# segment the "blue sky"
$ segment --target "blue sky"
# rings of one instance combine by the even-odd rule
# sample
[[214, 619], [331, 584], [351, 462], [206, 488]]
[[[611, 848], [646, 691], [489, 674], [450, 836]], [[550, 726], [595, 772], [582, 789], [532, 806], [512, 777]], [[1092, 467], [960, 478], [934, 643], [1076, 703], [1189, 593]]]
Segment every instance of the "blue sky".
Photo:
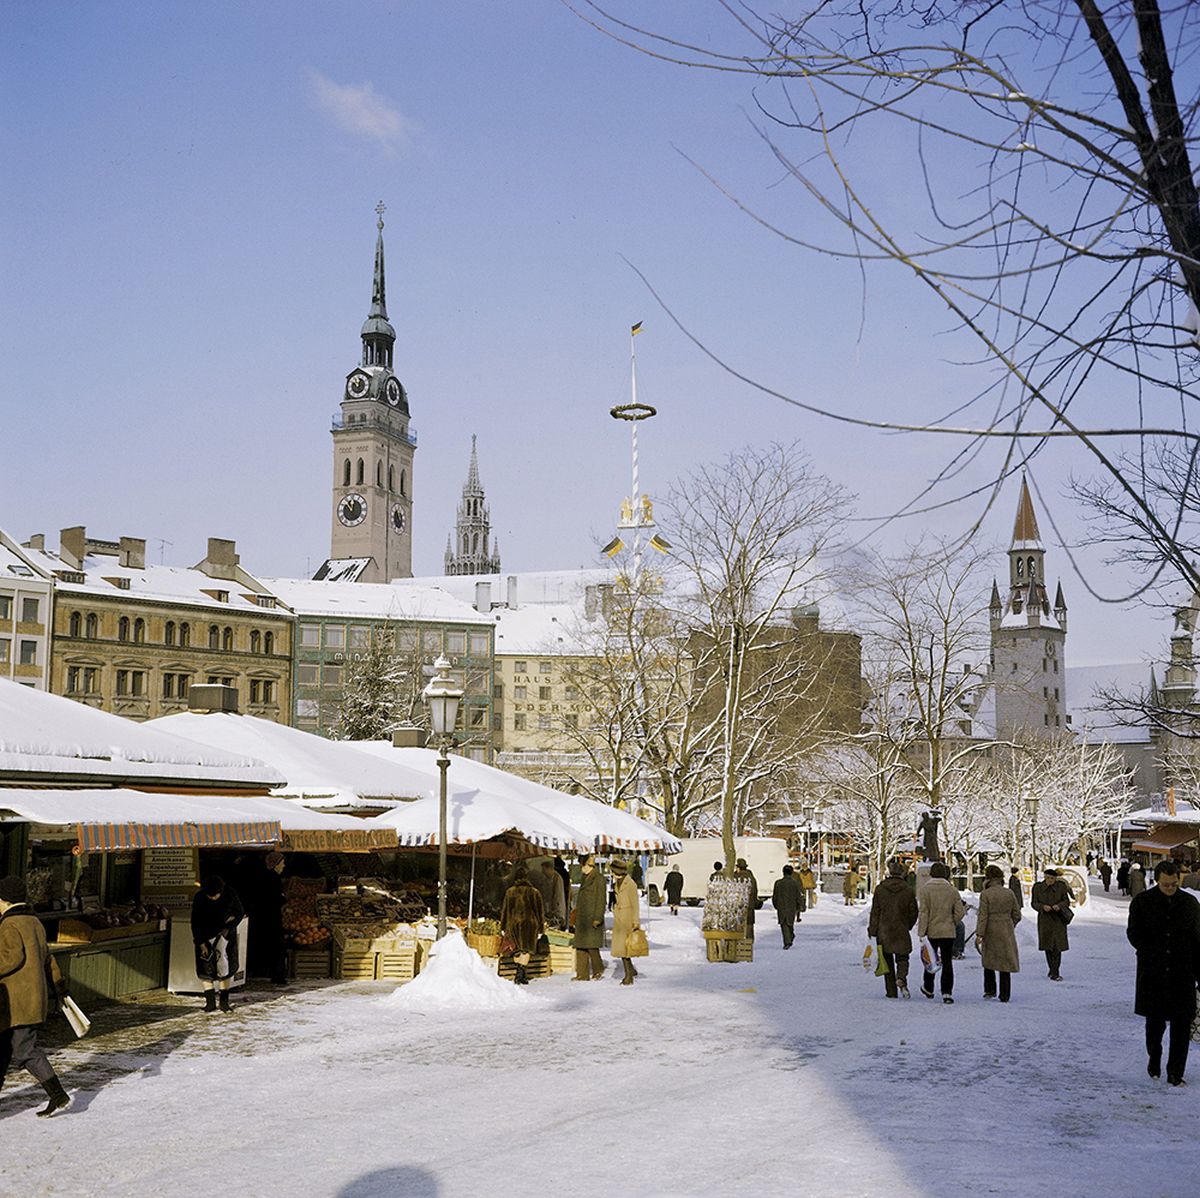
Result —
[[[806, 231], [816, 219], [753, 134], [748, 81], [656, 63], [601, 36], [556, 1], [360, 3], [5, 4], [0, 51], [3, 127], [0, 397], [17, 442], [0, 483], [0, 525], [20, 538], [83, 522], [98, 536], [146, 536], [151, 555], [182, 563], [200, 559], [207, 535], [236, 538], [245, 566], [262, 575], [308, 573], [329, 553], [330, 426], [369, 303], [376, 201], [387, 203], [388, 304], [398, 335], [396, 358], [420, 441], [414, 474], [415, 571], [438, 571], [474, 434], [505, 569], [565, 568], [593, 562], [628, 488], [628, 434], [607, 413], [628, 395], [628, 326], [640, 318], [639, 394], [661, 412], [643, 433], [643, 475], [649, 489], [747, 442], [796, 441], [873, 516], [907, 502], [944, 456], [946, 445], [845, 431], [756, 393], [722, 373], [672, 326], [623, 259], [634, 262], [690, 327], [739, 367], [794, 395], [847, 411], [933, 414], [978, 388], [979, 374], [947, 363], [946, 320], [899, 275], [871, 274], [864, 322], [858, 270], [784, 245], [738, 212], [685, 158], [690, 155], [756, 205]], [[1068, 577], [1074, 661], [1133, 660], [1158, 648], [1160, 624], [1098, 607]], [[729, 19], [715, 4], [657, 2], [654, 20], [718, 46], [729, 40]], [[1062, 494], [1070, 458], [1041, 464], [1038, 479], [1072, 537], [1080, 534]], [[868, 148], [880, 180], [901, 178], [905, 148], [886, 142]], [[1016, 503], [1016, 485], [987, 523], [987, 536], [1006, 543]], [[933, 518], [942, 533], [966, 521], [966, 510]], [[907, 524], [888, 535], [917, 537], [923, 525]], [[1051, 575], [1067, 568], [1051, 542]]]

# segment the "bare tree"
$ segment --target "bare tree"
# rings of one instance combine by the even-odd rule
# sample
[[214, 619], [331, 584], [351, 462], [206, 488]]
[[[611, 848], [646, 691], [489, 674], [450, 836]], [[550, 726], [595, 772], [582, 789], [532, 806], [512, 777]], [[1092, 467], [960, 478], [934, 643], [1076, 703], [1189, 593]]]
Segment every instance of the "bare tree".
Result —
[[[985, 368], [977, 393], [944, 412], [884, 412], [873, 419], [826, 410], [750, 378], [707, 346], [700, 347], [737, 376], [802, 409], [851, 425], [951, 436], [960, 442], [943, 470], [906, 510], [955, 501], [964, 463], [990, 453], [989, 501], [1004, 478], [1060, 438], [1084, 447], [1095, 469], [1081, 489], [1121, 537], [1134, 536], [1154, 567], [1138, 584], [1144, 590], [1165, 570], [1200, 590], [1193, 507], [1200, 434], [1193, 432], [1200, 295], [1200, 202], [1190, 159], [1200, 98], [1194, 71], [1200, 4], [1143, 0], [881, 0], [823, 0], [788, 18], [733, 0], [716, 0], [730, 19], [728, 40], [692, 41], [625, 21], [598, 4], [577, 0], [576, 12], [611, 37], [669, 64], [748, 76], [757, 108], [756, 134], [806, 206], [830, 222], [827, 237], [816, 231], [807, 212], [787, 227], [761, 213], [737, 188], [710, 177], [732, 202], [789, 245], [842, 257], [858, 272], [880, 262], [897, 266], [946, 310], [956, 342]], [[910, 148], [911, 173], [900, 181], [878, 170], [873, 150], [880, 136]]]

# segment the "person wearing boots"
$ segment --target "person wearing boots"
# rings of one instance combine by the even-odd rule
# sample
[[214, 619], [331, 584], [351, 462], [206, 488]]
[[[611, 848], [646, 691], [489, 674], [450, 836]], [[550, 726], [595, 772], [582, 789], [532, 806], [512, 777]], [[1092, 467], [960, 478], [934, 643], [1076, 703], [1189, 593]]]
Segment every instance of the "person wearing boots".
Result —
[[684, 883], [684, 878], [677, 865], [673, 864], [671, 869], [665, 878], [664, 885], [668, 905], [672, 915], [678, 916]]
[[26, 885], [23, 879], [11, 876], [0, 879], [0, 1086], [11, 1065], [26, 1068], [41, 1085], [48, 1098], [47, 1105], [36, 1113], [41, 1117], [48, 1117], [69, 1106], [71, 1100], [38, 1043], [37, 1031], [48, 1015], [50, 981], [61, 994], [64, 988], [57, 964], [48, 952], [44, 928], [27, 901]]
[[195, 949], [195, 968], [203, 986], [206, 1012], [230, 1012], [229, 986], [239, 967], [239, 948], [238, 927], [244, 916], [243, 906], [235, 890], [216, 874], [205, 878], [193, 900], [191, 912], [191, 927]]
[[519, 985], [529, 984], [528, 966], [545, 927], [545, 907], [541, 893], [530, 882], [526, 865], [518, 864], [514, 871], [514, 879], [505, 894], [500, 917], [502, 933], [513, 944], [512, 955], [516, 968], [513, 982]]
[[1054, 981], [1062, 981], [1060, 972], [1062, 953], [1069, 949], [1067, 925], [1072, 917], [1070, 887], [1061, 879], [1057, 870], [1047, 866], [1043, 872], [1043, 880], [1032, 887], [1030, 904], [1037, 914], [1038, 948], [1045, 953], [1049, 978]]
[[[957, 890], [950, 880], [950, 871], [945, 862], [937, 861], [930, 868], [929, 877], [918, 898], [918, 936], [928, 939], [940, 962], [940, 986], [943, 1003], [952, 1005], [954, 984], [953, 949], [956, 926], [965, 916], [965, 907]], [[929, 999], [934, 998], [935, 973], [926, 970], [923, 975], [922, 994]]]
[[793, 867], [789, 864], [783, 867], [782, 877], [775, 882], [772, 894], [772, 901], [781, 930], [784, 950], [790, 949], [794, 941], [794, 924], [799, 919], [804, 901], [804, 891], [794, 873]]
[[1009, 1002], [1011, 991], [1011, 975], [1019, 970], [1019, 954], [1015, 931], [1016, 924], [1021, 921], [1021, 910], [1010, 888], [1005, 885], [1003, 869], [993, 864], [986, 867], [984, 889], [980, 896], [974, 943], [982, 956], [984, 991], [984, 999], [997, 998], [1003, 1003]]
[[604, 937], [605, 895], [605, 883], [591, 855], [580, 857], [581, 881], [576, 894], [574, 912], [574, 941], [576, 970], [575, 981], [596, 980], [604, 976], [605, 968], [600, 952]]
[[868, 938], [875, 941], [888, 967], [884, 975], [885, 993], [888, 998], [909, 998], [908, 981], [909, 963], [912, 950], [911, 930], [918, 920], [918, 905], [913, 890], [906, 880], [906, 867], [902, 861], [894, 860], [888, 864], [888, 877], [874, 890], [868, 924]]
[[639, 895], [636, 885], [628, 875], [628, 868], [625, 862], [619, 859], [613, 861], [610, 868], [615, 881], [616, 902], [614, 908], [611, 953], [614, 959], [620, 959], [624, 972], [621, 985], [631, 985], [638, 974], [633, 965], [632, 958], [627, 955], [626, 943], [629, 933], [640, 927]]
[[1127, 937], [1137, 954], [1135, 1013], [1144, 1018], [1149, 1077], [1159, 1078], [1161, 1071], [1164, 1032], [1170, 1027], [1167, 1079], [1172, 1086], [1183, 1086], [1192, 1023], [1197, 1007], [1196, 985], [1200, 977], [1200, 902], [1181, 888], [1178, 868], [1174, 862], [1166, 859], [1155, 866], [1156, 886], [1135, 896], [1129, 906]]

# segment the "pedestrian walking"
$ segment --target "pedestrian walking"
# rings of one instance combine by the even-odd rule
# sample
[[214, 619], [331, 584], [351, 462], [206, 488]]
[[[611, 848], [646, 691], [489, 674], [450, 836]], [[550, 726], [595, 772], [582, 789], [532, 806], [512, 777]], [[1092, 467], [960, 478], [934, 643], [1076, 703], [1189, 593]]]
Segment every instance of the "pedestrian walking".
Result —
[[1061, 879], [1057, 870], [1048, 866], [1043, 871], [1043, 880], [1033, 886], [1031, 893], [1031, 907], [1037, 912], [1038, 948], [1045, 953], [1050, 979], [1054, 981], [1063, 981], [1060, 970], [1062, 953], [1069, 950], [1068, 924], [1072, 918], [1070, 889], [1067, 883]]
[[783, 867], [781, 878], [775, 882], [772, 894], [772, 901], [781, 929], [784, 950], [790, 949], [794, 941], [794, 924], [799, 919], [804, 901], [804, 891], [794, 873], [793, 867], [789, 864]]
[[624, 971], [621, 985], [632, 985], [638, 973], [629, 954], [627, 941], [630, 933], [640, 928], [639, 894], [636, 886], [628, 874], [628, 866], [620, 859], [612, 861], [611, 869], [616, 882], [616, 901], [612, 931], [611, 955], [620, 960]]
[[1116, 873], [1116, 882], [1119, 893], [1126, 896], [1129, 892], [1129, 883], [1130, 867], [1129, 862], [1123, 857], [1118, 866]]
[[1005, 885], [1003, 871], [999, 866], [989, 865], [985, 872], [985, 884], [979, 900], [974, 944], [981, 954], [984, 974], [984, 999], [999, 998], [1000, 1002], [1009, 1003], [1011, 992], [1011, 975], [1019, 971], [1019, 952], [1014, 928], [1021, 919], [1021, 910], [1010, 888]]
[[843, 893], [845, 906], [853, 906], [857, 897], [861, 880], [856, 865], [851, 861], [843, 878]]
[[673, 865], [666, 877], [664, 884], [668, 906], [672, 915], [678, 916], [684, 883], [684, 878], [677, 865]]
[[1184, 873], [1181, 883], [1182, 887], [1189, 890], [1200, 891], [1200, 869], [1195, 862], [1190, 862], [1187, 869]]
[[603, 876], [596, 868], [594, 860], [590, 854], [580, 858], [581, 881], [575, 897], [574, 917], [575, 981], [596, 980], [604, 976], [605, 968], [600, 952], [604, 937], [605, 887]]
[[210, 875], [201, 882], [200, 890], [193, 899], [191, 910], [191, 928], [195, 951], [195, 970], [205, 992], [205, 1012], [230, 1012], [229, 985], [239, 969], [239, 925], [245, 914], [242, 903], [234, 888], [217, 875]]
[[1154, 1079], [1161, 1075], [1163, 1034], [1170, 1027], [1166, 1080], [1175, 1087], [1186, 1084], [1184, 1079], [1192, 1022], [1196, 1013], [1196, 989], [1200, 976], [1200, 902], [1180, 888], [1179, 868], [1171, 861], [1162, 861], [1155, 867], [1156, 886], [1134, 897], [1129, 906], [1127, 937], [1137, 953], [1135, 1013], [1145, 1018], [1145, 1040], [1148, 1057], [1147, 1073]]
[[[944, 1004], [952, 1004], [954, 983], [953, 952], [956, 925], [965, 916], [965, 907], [958, 892], [950, 881], [950, 870], [944, 862], [938, 861], [931, 865], [929, 878], [918, 896], [918, 935], [928, 940], [940, 963], [940, 988]], [[925, 969], [921, 993], [930, 1000], [934, 997], [935, 973]]]
[[892, 861], [888, 867], [888, 875], [874, 891], [868, 925], [868, 937], [876, 942], [878, 951], [884, 958], [887, 968], [884, 979], [886, 997], [910, 997], [907, 983], [912, 946], [911, 931], [918, 919], [918, 905], [914, 894], [905, 877], [906, 869], [902, 861]]
[[1015, 865], [1010, 870], [1008, 881], [1008, 888], [1014, 895], [1019, 910], [1023, 909], [1024, 905], [1024, 900], [1023, 889], [1018, 869]]
[[816, 876], [811, 866], [807, 863], [803, 863], [798, 874], [798, 878], [805, 893], [805, 911], [814, 908], [817, 903], [818, 894]]
[[1140, 862], [1133, 862], [1130, 867], [1128, 885], [1128, 893], [1133, 897], [1146, 890], [1146, 882], [1144, 868]]
[[48, 1117], [70, 1105], [71, 1099], [38, 1043], [38, 1030], [48, 1017], [51, 985], [60, 995], [65, 989], [57, 964], [49, 954], [43, 925], [28, 904], [25, 880], [13, 876], [0, 878], [0, 1087], [11, 1065], [27, 1069], [40, 1084], [48, 1099], [46, 1106], [37, 1111], [38, 1117]]
[[1100, 859], [1098, 866], [1098, 870], [1102, 883], [1105, 892], [1109, 892], [1113, 874], [1112, 865], [1105, 859]]
[[514, 983], [520, 985], [528, 984], [528, 966], [545, 926], [545, 907], [541, 892], [531, 884], [525, 864], [518, 864], [514, 871], [514, 880], [505, 893], [500, 918], [502, 936], [509, 941], [509, 952], [516, 966]]
[[737, 858], [733, 879], [748, 882], [750, 890], [750, 899], [747, 917], [746, 932], [748, 940], [754, 940], [756, 914], [759, 898], [758, 884], [755, 876], [749, 868], [745, 859]]

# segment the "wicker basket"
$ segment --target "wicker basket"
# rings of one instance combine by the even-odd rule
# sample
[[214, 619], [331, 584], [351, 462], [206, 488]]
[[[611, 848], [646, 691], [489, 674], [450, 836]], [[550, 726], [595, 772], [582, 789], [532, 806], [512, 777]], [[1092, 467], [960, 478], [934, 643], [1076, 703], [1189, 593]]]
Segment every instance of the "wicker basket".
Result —
[[501, 936], [497, 934], [489, 935], [468, 931], [466, 937], [468, 945], [472, 948], [482, 957], [498, 957]]

